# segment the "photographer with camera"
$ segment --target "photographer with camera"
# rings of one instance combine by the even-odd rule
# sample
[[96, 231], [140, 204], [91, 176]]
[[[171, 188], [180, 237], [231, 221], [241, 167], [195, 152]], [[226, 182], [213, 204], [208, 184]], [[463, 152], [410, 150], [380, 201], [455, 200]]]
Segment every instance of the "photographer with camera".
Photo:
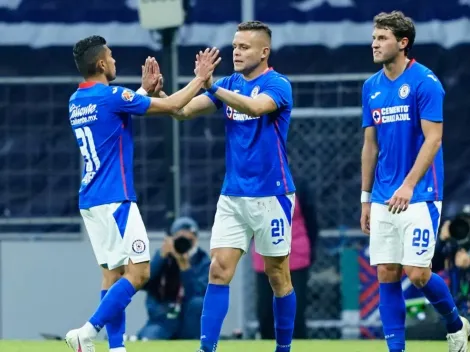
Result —
[[439, 238], [436, 244], [435, 255], [432, 265], [432, 269], [436, 272], [445, 269], [448, 271], [450, 279], [450, 289], [453, 296], [454, 300], [462, 315], [469, 316], [469, 304], [470, 297], [469, 293], [470, 273], [470, 205], [465, 205], [461, 211], [453, 218], [444, 221], [439, 232]]
[[187, 217], [182, 217], [175, 220], [171, 227], [169, 236], [165, 237], [161, 248], [151, 261], [151, 268], [150, 279], [144, 289], [147, 293], [146, 304], [148, 315], [148, 323], [138, 332], [138, 338], [145, 340], [190, 339], [199, 339], [200, 331], [200, 321], [204, 296], [208, 283], [208, 277], [210, 262], [209, 255], [197, 245], [198, 224], [192, 219]]

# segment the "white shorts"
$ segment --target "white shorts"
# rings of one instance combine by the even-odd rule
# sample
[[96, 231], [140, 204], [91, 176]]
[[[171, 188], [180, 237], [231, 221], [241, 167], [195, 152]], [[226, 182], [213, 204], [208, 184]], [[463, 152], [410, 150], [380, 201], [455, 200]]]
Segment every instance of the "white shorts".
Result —
[[133, 263], [138, 263], [150, 261], [149, 242], [145, 227], [136, 203], [127, 201], [102, 205], [80, 210], [86, 228], [97, 260], [99, 265], [104, 266], [106, 265], [109, 270], [128, 264], [130, 259]]
[[256, 252], [263, 256], [270, 256], [275, 257], [289, 255], [291, 246], [291, 227], [295, 201], [295, 194], [288, 195], [261, 197], [238, 197], [221, 195], [218, 201], [212, 233], [210, 245], [211, 249], [218, 248], [238, 248], [247, 253], [251, 240], [254, 236], [255, 248]]
[[393, 214], [388, 211], [388, 206], [382, 204], [372, 203], [371, 207], [370, 226], [370, 261], [371, 265], [383, 264], [399, 264], [417, 267], [429, 267], [433, 257], [441, 213], [442, 204], [439, 200], [434, 202], [422, 202], [410, 204], [407, 210], [399, 214]]

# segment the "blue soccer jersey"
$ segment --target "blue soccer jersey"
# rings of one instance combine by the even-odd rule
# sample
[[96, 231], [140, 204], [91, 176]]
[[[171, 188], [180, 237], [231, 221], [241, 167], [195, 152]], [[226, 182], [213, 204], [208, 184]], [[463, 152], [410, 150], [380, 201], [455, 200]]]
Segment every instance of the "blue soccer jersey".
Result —
[[[371, 77], [364, 83], [362, 95], [363, 113], [363, 128], [372, 126], [376, 128], [379, 153], [372, 193], [372, 202], [382, 203], [391, 198], [394, 192], [400, 187], [413, 166], [425, 139], [421, 126], [421, 119], [439, 123], [443, 121], [443, 101], [445, 93], [440, 82], [430, 69], [412, 60], [403, 74], [393, 81], [388, 78], [382, 70]], [[424, 176], [415, 187], [411, 203], [442, 200], [443, 194], [444, 168], [442, 147], [440, 148], [431, 166]]]
[[278, 107], [276, 111], [266, 115], [254, 117], [241, 113], [228, 106], [210, 94], [206, 93], [219, 109], [223, 108], [225, 121], [226, 137], [226, 172], [221, 194], [229, 196], [238, 196], [259, 197], [281, 195], [296, 191], [288, 164], [286, 144], [293, 103], [291, 84], [287, 78], [273, 70], [269, 69], [257, 78], [249, 81], [240, 74], [236, 73], [215, 83], [219, 86], [242, 95], [254, 97], [260, 94], [265, 94], [271, 97]]
[[128, 200], [136, 201], [133, 179], [133, 152], [132, 123], [131, 114], [144, 115], [150, 104], [150, 98], [136, 94], [132, 90], [115, 86], [109, 86], [99, 83], [88, 82], [80, 84], [79, 88], [71, 97], [69, 103], [69, 119], [83, 157], [83, 170], [81, 186], [79, 192], [79, 209], [85, 209], [95, 206]]

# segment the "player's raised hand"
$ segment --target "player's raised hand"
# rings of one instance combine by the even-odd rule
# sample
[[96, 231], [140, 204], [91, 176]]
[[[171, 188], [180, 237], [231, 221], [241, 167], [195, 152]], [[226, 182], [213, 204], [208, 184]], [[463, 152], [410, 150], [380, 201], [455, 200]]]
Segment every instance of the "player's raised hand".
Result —
[[219, 50], [214, 47], [211, 49], [207, 48], [204, 52], [200, 51], [196, 56], [196, 61], [195, 68], [194, 72], [196, 76], [201, 78], [207, 81], [210, 80], [214, 71], [216, 66], [220, 63], [221, 59], [219, 56]]
[[384, 202], [388, 205], [388, 210], [394, 214], [397, 213], [401, 213], [402, 211], [406, 211], [410, 203], [414, 191], [413, 187], [407, 184], [402, 184], [401, 188], [398, 188], [390, 199]]
[[142, 88], [144, 89], [149, 93], [154, 92], [157, 88], [161, 89], [163, 85], [163, 81], [162, 77], [158, 63], [154, 57], [148, 57], [145, 62], [145, 63], [142, 67]]
[[370, 219], [371, 207], [371, 203], [362, 203], [361, 220], [360, 218], [361, 229], [365, 234], [370, 235]]

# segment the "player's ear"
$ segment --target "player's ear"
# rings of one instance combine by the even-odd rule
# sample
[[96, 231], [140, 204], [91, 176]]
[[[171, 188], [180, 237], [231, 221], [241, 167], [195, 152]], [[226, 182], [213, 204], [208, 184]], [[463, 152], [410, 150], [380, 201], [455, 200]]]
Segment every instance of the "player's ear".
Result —
[[409, 42], [408, 38], [404, 37], [405, 38], [402, 38], [399, 42], [400, 49], [403, 50], [407, 47]]
[[262, 52], [261, 58], [263, 59], [267, 59], [265, 58], [269, 57], [270, 49], [269, 47], [264, 47], [262, 51]]
[[97, 72], [102, 73], [106, 72], [105, 71], [105, 61], [103, 59], [99, 59], [96, 64], [96, 66]]

